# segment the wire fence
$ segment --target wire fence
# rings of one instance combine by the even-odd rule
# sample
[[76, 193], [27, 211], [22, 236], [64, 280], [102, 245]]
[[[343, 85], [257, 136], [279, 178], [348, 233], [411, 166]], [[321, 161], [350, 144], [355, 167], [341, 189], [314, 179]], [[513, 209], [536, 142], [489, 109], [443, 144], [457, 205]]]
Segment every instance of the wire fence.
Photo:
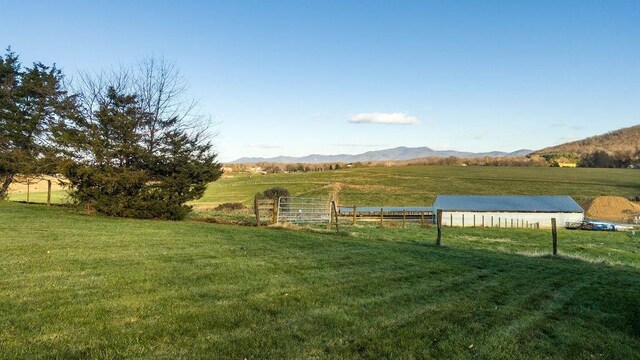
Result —
[[278, 202], [277, 215], [277, 223], [306, 224], [328, 224], [331, 220], [331, 202], [326, 199], [299, 197], [281, 197]]

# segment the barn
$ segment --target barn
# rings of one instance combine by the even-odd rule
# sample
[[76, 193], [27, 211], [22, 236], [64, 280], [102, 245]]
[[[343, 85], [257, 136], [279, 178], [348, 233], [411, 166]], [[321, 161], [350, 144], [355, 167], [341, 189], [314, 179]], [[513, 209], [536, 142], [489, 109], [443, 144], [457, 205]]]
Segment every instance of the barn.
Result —
[[568, 222], [578, 222], [584, 220], [584, 210], [569, 196], [536, 196], [514, 195], [437, 195], [433, 208], [437, 211], [442, 211], [442, 226], [481, 227], [501, 227], [526, 228], [551, 227], [551, 219], [556, 218], [557, 226], [563, 226]]

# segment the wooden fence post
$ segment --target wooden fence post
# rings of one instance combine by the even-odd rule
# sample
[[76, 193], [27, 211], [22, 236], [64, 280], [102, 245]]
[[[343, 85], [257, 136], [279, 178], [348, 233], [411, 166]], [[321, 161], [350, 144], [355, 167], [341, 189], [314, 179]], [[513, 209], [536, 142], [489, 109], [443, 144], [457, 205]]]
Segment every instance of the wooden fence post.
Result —
[[383, 208], [381, 208], [380, 211], [380, 228], [383, 228], [383, 224], [384, 218]]
[[335, 200], [331, 202], [332, 206], [332, 211], [335, 217], [335, 222], [336, 232], [339, 232], [338, 215], [337, 207], [336, 204]]
[[485, 218], [483, 214], [482, 216], [482, 228], [486, 227], [485, 226]]
[[491, 216], [491, 226], [493, 229], [494, 225], [494, 220], [493, 222], [494, 218], [495, 217]]
[[403, 219], [402, 226], [403, 230], [405, 228], [406, 220], [406, 211], [407, 210], [403, 209]]
[[421, 227], [424, 227], [425, 225], [425, 217], [424, 213], [425, 215], [424, 210], [421, 214]]
[[278, 222], [278, 213], [279, 203], [279, 199], [274, 199], [273, 208], [272, 219], [274, 224], [277, 224]]
[[441, 245], [442, 227], [442, 210], [437, 210], [437, 231], [436, 246], [440, 246]]
[[450, 217], [450, 227], [454, 226], [453, 225], [453, 215], [451, 212]]
[[254, 211], [256, 219], [256, 226], [259, 227], [260, 227], [260, 219], [259, 206], [258, 195], [254, 196]]
[[356, 205], [353, 205], [353, 225], [356, 225], [357, 219], [357, 209]]
[[26, 203], [29, 204], [30, 200], [30, 181], [31, 180], [27, 179], [27, 192]]
[[476, 225], [476, 216], [474, 213], [473, 218], [473, 226], [475, 229]]
[[465, 225], [465, 217], [463, 212], [462, 214], [462, 226], [464, 229]]
[[556, 218], [552, 218], [551, 221], [552, 228], [552, 232], [553, 252], [553, 256], [556, 256], [557, 254], [557, 233]]
[[47, 185], [48, 189], [47, 192], [47, 206], [50, 206], [51, 204], [51, 200], [52, 184], [51, 180], [47, 180]]

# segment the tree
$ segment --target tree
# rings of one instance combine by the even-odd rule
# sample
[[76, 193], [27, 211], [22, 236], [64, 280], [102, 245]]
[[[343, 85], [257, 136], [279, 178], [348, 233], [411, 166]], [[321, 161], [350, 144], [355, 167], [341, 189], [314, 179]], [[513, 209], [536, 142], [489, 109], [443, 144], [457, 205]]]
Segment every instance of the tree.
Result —
[[35, 62], [32, 67], [23, 68], [17, 55], [8, 49], [6, 54], [0, 57], [0, 199], [6, 197], [10, 185], [18, 174], [26, 177], [56, 173], [58, 153], [54, 144], [55, 129], [59, 121], [75, 111], [74, 97], [69, 95], [63, 87], [63, 74], [55, 65], [51, 67]]
[[286, 188], [280, 187], [274, 187], [263, 191], [263, 192], [261, 197], [264, 198], [277, 200], [281, 197], [286, 197], [290, 196], [290, 192]]
[[601, 168], [605, 168], [614, 167], [615, 163], [615, 158], [605, 151], [598, 150], [591, 153], [583, 155], [580, 161], [580, 166], [585, 167]]
[[67, 156], [64, 174], [74, 186], [70, 196], [80, 205], [87, 209], [114, 216], [146, 218], [183, 219], [191, 209], [186, 203], [202, 196], [209, 182], [217, 180], [222, 174], [221, 165], [216, 160], [217, 154], [212, 151], [212, 145], [207, 139], [206, 128], [199, 128], [191, 105], [184, 107], [181, 98], [183, 87], [174, 84], [178, 76], [174, 68], [161, 61], [151, 60], [142, 63], [137, 70], [90, 76], [84, 75], [78, 88], [80, 110], [77, 117], [70, 118], [59, 141]]

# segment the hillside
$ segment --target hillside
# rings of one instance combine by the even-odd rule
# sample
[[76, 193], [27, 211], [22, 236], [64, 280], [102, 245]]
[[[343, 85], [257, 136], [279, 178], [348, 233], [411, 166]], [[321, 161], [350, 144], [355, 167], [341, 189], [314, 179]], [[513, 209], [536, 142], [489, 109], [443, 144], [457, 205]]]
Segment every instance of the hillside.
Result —
[[623, 233], [559, 231], [561, 257], [550, 258], [549, 232], [523, 229], [446, 229], [442, 247], [434, 247], [435, 228], [380, 229], [365, 226], [351, 227], [342, 235], [278, 229], [213, 225], [205, 223], [133, 220], [79, 215], [61, 208], [0, 202], [0, 263], [3, 269], [0, 284], [0, 359], [88, 359], [92, 358], [179, 359], [236, 359], [283, 358], [306, 359], [402, 358], [495, 359], [637, 358], [640, 353], [640, 261], [637, 243]]
[[434, 150], [428, 147], [396, 147], [396, 148], [372, 151], [353, 155], [348, 154], [330, 155], [324, 155], [314, 154], [301, 157], [296, 157], [282, 156], [270, 158], [254, 157], [245, 157], [236, 160], [230, 163], [256, 163], [260, 162], [279, 163], [303, 163], [307, 164], [328, 163], [344, 163], [380, 161], [408, 160], [417, 158], [438, 157], [481, 158], [484, 157], [516, 157], [528, 155], [532, 151], [524, 149], [508, 153], [497, 151], [481, 153], [465, 152], [450, 150]]
[[580, 140], [545, 148], [534, 152], [533, 154], [541, 155], [564, 154], [572, 154], [579, 157], [599, 151], [604, 151], [610, 154], [621, 153], [637, 153], [640, 149], [640, 125], [634, 126], [617, 130], [605, 134], [590, 137]]

